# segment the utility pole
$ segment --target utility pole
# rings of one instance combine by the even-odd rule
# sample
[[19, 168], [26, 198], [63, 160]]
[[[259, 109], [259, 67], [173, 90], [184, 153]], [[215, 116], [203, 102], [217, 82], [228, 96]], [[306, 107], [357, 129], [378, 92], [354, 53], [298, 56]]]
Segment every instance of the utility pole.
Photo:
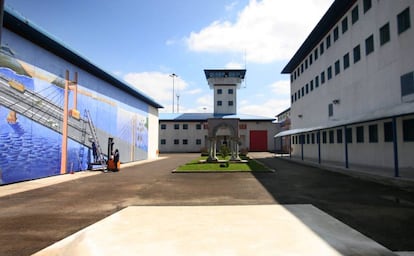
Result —
[[177, 113], [179, 113], [179, 99], [180, 95], [178, 94], [176, 95], [177, 99]]
[[173, 78], [173, 85], [172, 100], [172, 113], [174, 113], [174, 105], [175, 91], [175, 87], [174, 83], [175, 77], [178, 77], [178, 75], [177, 75], [174, 73], [169, 76]]

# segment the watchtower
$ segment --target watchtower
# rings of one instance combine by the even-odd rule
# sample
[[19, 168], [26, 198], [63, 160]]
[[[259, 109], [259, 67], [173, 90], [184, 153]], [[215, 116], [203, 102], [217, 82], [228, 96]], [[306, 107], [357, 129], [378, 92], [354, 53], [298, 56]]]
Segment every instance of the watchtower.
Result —
[[204, 72], [210, 88], [214, 90], [214, 114], [237, 114], [237, 89], [240, 89], [241, 84], [244, 79], [246, 71], [245, 69], [216, 69], [212, 70], [207, 68]]

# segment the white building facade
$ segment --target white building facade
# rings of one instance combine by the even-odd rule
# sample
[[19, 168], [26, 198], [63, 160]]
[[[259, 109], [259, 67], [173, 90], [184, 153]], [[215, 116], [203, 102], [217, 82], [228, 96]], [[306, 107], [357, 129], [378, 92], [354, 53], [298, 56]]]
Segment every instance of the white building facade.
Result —
[[219, 70], [205, 70], [205, 74], [210, 88], [214, 91], [214, 113], [176, 113], [160, 114], [159, 147], [161, 153], [170, 152], [211, 152], [213, 145], [217, 151], [223, 143], [228, 146], [237, 144], [238, 149], [241, 153], [245, 153], [249, 151], [274, 151], [274, 136], [278, 131], [278, 126], [273, 123], [274, 118], [237, 114], [237, 92], [244, 77], [246, 70], [235, 70], [221, 69]]
[[395, 176], [399, 176], [404, 172], [414, 172], [414, 159], [411, 154], [414, 150], [414, 42], [413, 17], [414, 2], [409, 0], [387, 1], [357, 0], [336, 0], [329, 9], [281, 73], [290, 74], [291, 82], [291, 130], [279, 133], [276, 137], [291, 136], [292, 156], [320, 162], [330, 161], [342, 163], [346, 167], [354, 165], [365, 165], [392, 169]]

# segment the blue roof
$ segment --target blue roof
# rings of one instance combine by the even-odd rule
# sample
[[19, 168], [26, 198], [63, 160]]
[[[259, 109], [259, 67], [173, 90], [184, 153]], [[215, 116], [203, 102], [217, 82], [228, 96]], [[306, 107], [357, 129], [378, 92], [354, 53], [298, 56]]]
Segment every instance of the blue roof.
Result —
[[276, 119], [267, 117], [250, 115], [240, 114], [229, 115], [227, 114], [202, 113], [160, 113], [159, 116], [159, 120], [162, 121], [208, 121], [206, 120], [212, 118], [235, 119], [239, 119], [243, 121], [273, 121]]
[[163, 106], [158, 103], [153, 99], [119, 79], [105, 71], [61, 42], [40, 28], [23, 17], [7, 6], [4, 9], [3, 26], [12, 31], [20, 36], [45, 49], [74, 65], [109, 83], [123, 91], [148, 104], [156, 108], [163, 108]]

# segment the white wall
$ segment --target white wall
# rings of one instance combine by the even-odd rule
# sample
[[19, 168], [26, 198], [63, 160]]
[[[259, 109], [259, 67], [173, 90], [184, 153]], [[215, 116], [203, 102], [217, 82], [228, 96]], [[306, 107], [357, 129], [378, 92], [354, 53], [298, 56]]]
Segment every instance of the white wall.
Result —
[[[324, 71], [327, 77], [327, 67], [332, 66], [332, 79], [322, 84], [319, 77], [319, 87], [308, 93], [292, 104], [292, 129], [318, 126], [334, 121], [345, 120], [380, 109], [387, 108], [401, 104], [400, 76], [414, 70], [414, 52], [411, 47], [414, 43], [414, 2], [408, 1], [372, 1], [372, 8], [364, 15], [362, 1], [357, 1], [355, 5], [359, 5], [359, 19], [355, 24], [351, 24], [351, 10], [347, 13], [348, 21], [348, 31], [342, 34], [341, 18], [338, 23], [339, 27], [339, 40], [333, 43], [333, 30], [336, 26], [329, 32], [331, 36], [331, 47], [327, 50], [324, 37], [325, 50], [323, 55], [319, 54], [319, 58], [295, 80], [291, 84], [291, 95], [296, 92]], [[411, 28], [399, 35], [397, 31], [397, 14], [403, 10], [410, 5]], [[379, 28], [389, 21], [391, 40], [387, 43], [380, 47], [379, 38]], [[365, 40], [373, 33], [374, 43], [374, 52], [365, 56]], [[361, 51], [361, 60], [353, 64], [353, 48], [359, 44]], [[340, 103], [334, 105], [334, 113], [333, 117], [328, 117], [328, 105], [335, 99], [339, 99]], [[350, 67], [344, 70], [343, 65], [343, 57], [347, 52], [350, 56]], [[334, 64], [338, 59], [340, 63], [340, 74], [336, 75]], [[297, 117], [302, 114], [302, 118]]]

